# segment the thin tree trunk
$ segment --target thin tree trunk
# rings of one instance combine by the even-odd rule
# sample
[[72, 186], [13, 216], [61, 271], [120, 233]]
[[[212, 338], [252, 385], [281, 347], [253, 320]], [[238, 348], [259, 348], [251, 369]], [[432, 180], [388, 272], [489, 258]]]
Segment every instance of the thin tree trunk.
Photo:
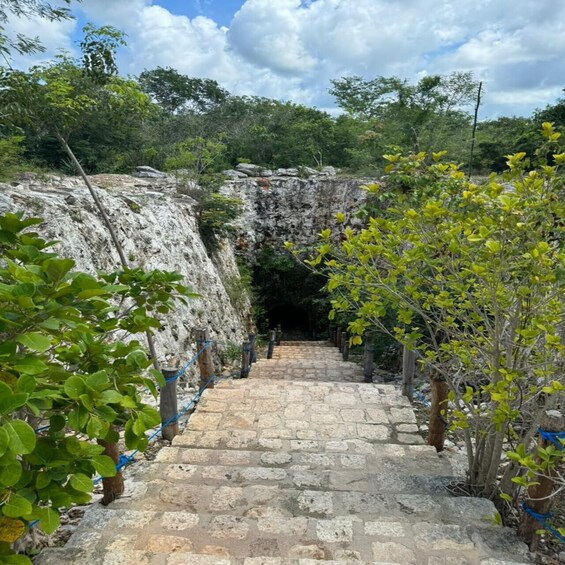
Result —
[[[108, 505], [124, 493], [124, 484], [123, 477], [120, 471], [117, 471], [115, 477], [105, 477], [102, 479], [103, 487], [103, 498], [101, 502], [104, 505]], [[119, 461], [119, 451], [117, 443], [110, 443], [103, 440], [98, 440], [99, 444], [105, 448], [103, 454], [109, 456], [114, 462], [117, 465]]]
[[430, 379], [431, 386], [432, 402], [430, 410], [430, 415], [428, 439], [428, 444], [434, 446], [438, 452], [443, 451], [444, 447], [446, 423], [445, 419], [441, 414], [441, 410], [447, 410], [448, 386], [445, 380], [434, 378]]
[[474, 155], [474, 150], [476, 137], [476, 133], [478, 118], [478, 113], [481, 101], [482, 82], [480, 82], [478, 91], [476, 107], [475, 108], [474, 119], [473, 124], [471, 145], [469, 162], [468, 171], [468, 176], [470, 179], [472, 172], [473, 161]]
[[[109, 232], [115, 247], [118, 253], [122, 267], [127, 269], [128, 265], [123, 248], [115, 232], [108, 216], [89, 179], [65, 138], [61, 135], [59, 131], [55, 131], [56, 136], [65, 151], [69, 156], [73, 164], [85, 183], [98, 209]], [[159, 370], [156, 350], [153, 337], [148, 330], [146, 334], [149, 350], [151, 355], [154, 368]]]

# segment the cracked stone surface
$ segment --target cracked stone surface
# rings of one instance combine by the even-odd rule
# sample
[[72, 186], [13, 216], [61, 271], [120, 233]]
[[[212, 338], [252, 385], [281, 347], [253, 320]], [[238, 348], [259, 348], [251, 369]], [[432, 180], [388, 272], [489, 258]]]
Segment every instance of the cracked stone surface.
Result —
[[447, 460], [440, 459], [433, 448], [422, 443], [409, 402], [388, 385], [365, 383], [359, 366], [343, 362], [338, 351], [320, 342], [277, 346], [275, 359], [254, 364], [249, 379], [223, 382], [204, 394], [185, 431], [129, 479], [127, 495], [106, 507], [94, 505], [64, 548], [45, 549], [35, 561], [39, 565], [86, 563], [96, 565], [324, 565], [523, 565], [528, 562], [525, 548], [510, 530], [492, 526], [489, 519], [496, 511], [492, 503], [483, 499], [450, 497], [444, 486], [455, 478]]

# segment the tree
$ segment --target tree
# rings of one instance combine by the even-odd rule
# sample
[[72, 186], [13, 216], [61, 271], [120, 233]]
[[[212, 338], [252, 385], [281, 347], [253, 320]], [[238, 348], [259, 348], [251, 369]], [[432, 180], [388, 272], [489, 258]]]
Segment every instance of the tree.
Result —
[[157, 67], [156, 69], [143, 71], [138, 78], [141, 89], [166, 111], [171, 114], [184, 112], [193, 113], [199, 113], [208, 111], [225, 100], [229, 94], [225, 89], [221, 88], [217, 82], [211, 79], [193, 78], [181, 74], [176, 70], [169, 67], [165, 68]]
[[213, 175], [221, 161], [223, 155], [227, 147], [221, 141], [217, 140], [206, 139], [202, 137], [190, 138], [178, 144], [174, 148], [175, 153], [165, 161], [165, 168], [172, 171], [183, 180], [191, 180], [198, 184], [209, 182], [213, 180]]
[[[0, 52], [7, 61], [14, 50], [17, 53], [32, 53], [45, 50], [38, 37], [28, 37], [22, 34], [17, 34], [15, 38], [11, 38], [4, 32], [6, 24], [11, 16], [15, 16], [19, 18], [29, 18], [33, 16], [38, 16], [46, 19], [50, 21], [67, 19], [71, 18], [68, 8], [56, 6], [49, 2], [45, 2], [41, 0], [0, 0]], [[62, 0], [63, 3], [70, 4], [72, 0]]]
[[[542, 126], [547, 142], [537, 153], [542, 158], [530, 164], [524, 153], [508, 156], [504, 184], [494, 177], [480, 186], [468, 181], [456, 165], [441, 162], [441, 154], [433, 155], [433, 165], [427, 166], [424, 152], [406, 157], [399, 154], [388, 155], [390, 177], [413, 178], [413, 190], [399, 195], [391, 208], [370, 219], [367, 227], [356, 233], [347, 228], [337, 249], [332, 244], [330, 229], [322, 232], [323, 242], [311, 264], [324, 266], [329, 275], [328, 290], [338, 294], [333, 301], [334, 311], [351, 311], [356, 319], [348, 325], [355, 345], [368, 328], [375, 326], [391, 334], [401, 343], [418, 351], [423, 362], [449, 385], [451, 425], [461, 428], [466, 438], [470, 483], [492, 497], [499, 492], [514, 496], [518, 487], [527, 485], [516, 466], [508, 466], [502, 480], [498, 480], [505, 442], [531, 452], [531, 440], [537, 429], [541, 411], [556, 405], [565, 387], [559, 372], [565, 350], [561, 334], [565, 322], [563, 304], [565, 256], [563, 218], [565, 214], [563, 177], [560, 169], [565, 163], [565, 153], [557, 146], [559, 135], [548, 122]], [[390, 310], [396, 314], [395, 328], [386, 327], [381, 320]], [[550, 149], [551, 163], [543, 159]], [[378, 191], [376, 184], [367, 189]]]
[[[32, 38], [19, 34], [13, 39], [7, 36], [4, 32], [5, 26], [11, 16], [27, 18], [37, 16], [44, 18], [50, 21], [55, 21], [72, 18], [68, 8], [53, 5], [53, 3], [40, 0], [0, 0], [0, 51], [7, 61], [13, 51], [22, 54], [31, 53], [44, 50], [38, 37]], [[69, 5], [72, 0], [62, 0], [62, 3]]]
[[175, 298], [183, 301], [192, 296], [189, 289], [180, 283], [179, 273], [159, 271], [144, 272], [140, 269], [123, 269], [95, 276], [73, 271], [74, 262], [48, 250], [52, 244], [27, 229], [42, 222], [39, 218], [23, 218], [22, 214], [0, 216], [0, 249], [3, 259], [0, 271], [0, 490], [0, 561], [8, 563], [29, 563], [26, 558], [10, 558], [10, 545], [26, 531], [26, 525], [36, 520], [46, 533], [52, 533], [59, 526], [59, 509], [88, 502], [93, 488], [92, 478], [96, 473], [106, 478], [116, 475], [115, 462], [104, 454], [104, 445], [118, 441], [116, 426], [124, 426], [126, 447], [144, 450], [147, 443], [144, 431], [160, 423], [159, 413], [142, 402], [140, 390], [147, 388], [156, 396], [155, 378], [161, 386], [164, 382], [159, 372], [150, 370], [151, 361], [135, 335], [161, 326], [157, 314], [171, 311]]
[[439, 148], [450, 149], [446, 143], [457, 147], [454, 138], [461, 139], [461, 129], [469, 125], [470, 121], [469, 115], [462, 110], [473, 100], [478, 84], [472, 77], [471, 73], [455, 72], [446, 76], [437, 75], [423, 77], [415, 86], [397, 77], [378, 77], [372, 80], [366, 80], [357, 76], [344, 78], [331, 81], [333, 86], [330, 92], [337, 100], [338, 105], [354, 116], [361, 119], [376, 119], [382, 123], [384, 137], [387, 145], [396, 145], [411, 151], [434, 151]]

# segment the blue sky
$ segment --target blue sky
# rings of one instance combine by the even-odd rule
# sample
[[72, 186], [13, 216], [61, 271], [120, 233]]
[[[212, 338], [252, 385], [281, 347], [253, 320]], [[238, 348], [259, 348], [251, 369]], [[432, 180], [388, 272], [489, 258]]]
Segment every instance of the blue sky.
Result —
[[[482, 119], [508, 115], [529, 115], [533, 110], [554, 102], [562, 95], [565, 61], [565, 0], [513, 0], [511, 9], [505, 0], [334, 0], [85, 0], [72, 4], [76, 22], [13, 21], [9, 31], [39, 35], [48, 49], [46, 57], [52, 56], [59, 49], [73, 50], [82, 23], [90, 21], [97, 25], [113, 25], [127, 33], [128, 46], [119, 53], [120, 72], [125, 75], [136, 75], [145, 69], [170, 66], [189, 76], [212, 78], [232, 93], [265, 96], [309, 105], [337, 113], [335, 102], [328, 92], [331, 79], [349, 75], [359, 75], [369, 79], [378, 76], [397, 76], [414, 82], [426, 75], [468, 70], [484, 83], [484, 102], [479, 114]], [[24, 67], [38, 60], [18, 57], [13, 64]]]
[[185, 15], [191, 18], [198, 16], [206, 16], [214, 20], [221, 26], [229, 26], [233, 16], [242, 5], [242, 0], [160, 0], [159, 4], [173, 13], [179, 15]]

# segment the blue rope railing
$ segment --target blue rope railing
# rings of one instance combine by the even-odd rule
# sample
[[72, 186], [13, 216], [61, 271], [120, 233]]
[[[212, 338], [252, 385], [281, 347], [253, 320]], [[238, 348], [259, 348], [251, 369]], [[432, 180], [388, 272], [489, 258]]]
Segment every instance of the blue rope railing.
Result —
[[[173, 416], [161, 424], [148, 438], [148, 443], [154, 440], [165, 427], [175, 422], [188, 412], [192, 406], [198, 402], [201, 396], [208, 386], [214, 382], [218, 382], [229, 377], [218, 377], [214, 374], [195, 395], [191, 399], [189, 403]], [[118, 463], [115, 470], [120, 471], [127, 465], [133, 461], [135, 456], [140, 451], [136, 449], [130, 455], [120, 454]], [[30, 529], [39, 523], [41, 520], [34, 520], [27, 525], [28, 529]], [[99, 483], [103, 480], [103, 477], [98, 477], [93, 482], [95, 485]]]
[[169, 383], [181, 378], [190, 366], [194, 364], [202, 353], [207, 350], [210, 346], [214, 344], [214, 341], [210, 340], [204, 342], [204, 346], [178, 371], [173, 375], [167, 378], [165, 382]]
[[[198, 402], [201, 396], [208, 386], [213, 382], [217, 382], [222, 379], [213, 375], [197, 393], [192, 398], [189, 403], [173, 416], [161, 424], [148, 438], [148, 443], [154, 440], [164, 428], [180, 419], [194, 404]], [[136, 449], [130, 455], [120, 455], [119, 461], [116, 466], [116, 470], [119, 471], [131, 462], [132, 462], [135, 456], [140, 451]], [[94, 484], [98, 484], [103, 478], [99, 477], [94, 480]]]
[[561, 440], [565, 440], [565, 431], [557, 432], [552, 432], [541, 429], [543, 428], [538, 428], [538, 432], [540, 436], [547, 441], [551, 442], [555, 445], [561, 450], [564, 449], [564, 444]]
[[524, 511], [542, 525], [544, 529], [551, 533], [554, 536], [562, 542], [565, 542], [565, 538], [557, 529], [552, 526], [549, 522], [552, 518], [552, 514], [550, 513], [541, 514], [536, 512], [532, 509], [527, 506], [524, 501], [521, 506]]

